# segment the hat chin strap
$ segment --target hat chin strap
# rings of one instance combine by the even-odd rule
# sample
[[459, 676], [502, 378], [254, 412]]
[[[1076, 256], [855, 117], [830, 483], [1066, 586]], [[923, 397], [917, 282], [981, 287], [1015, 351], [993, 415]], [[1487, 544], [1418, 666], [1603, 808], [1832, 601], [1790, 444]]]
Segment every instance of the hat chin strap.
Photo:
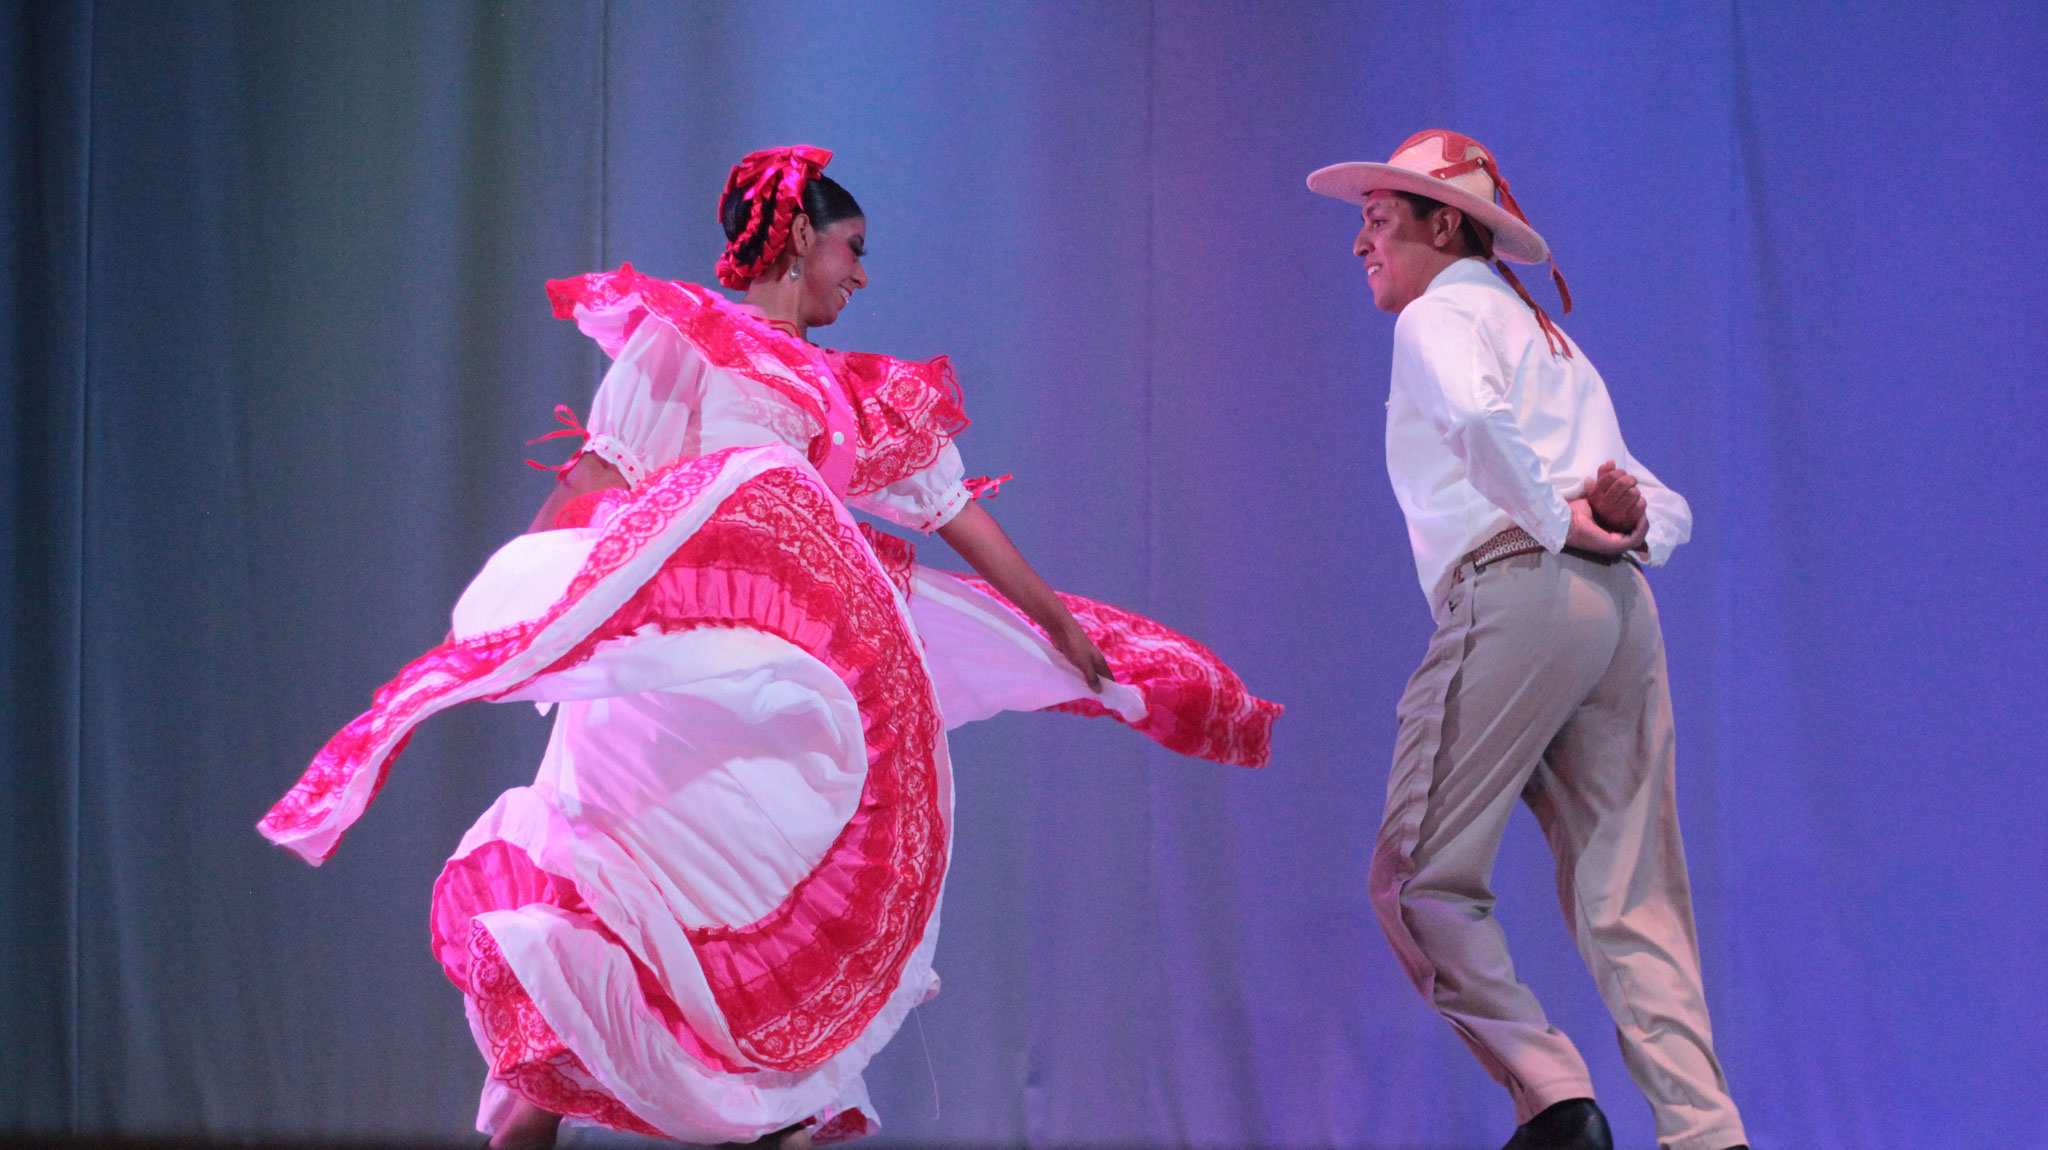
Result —
[[[1445, 180], [1476, 170], [1484, 170], [1493, 181], [1499, 205], [1524, 224], [1533, 228], [1512, 195], [1508, 184], [1489, 155], [1482, 154], [1428, 172], [1433, 178]], [[1533, 298], [1504, 260], [1495, 259], [1494, 266], [1536, 316], [1552, 353], [1572, 358], [1571, 348], [1561, 331]], [[1573, 305], [1567, 284], [1552, 253], [1549, 259], [1551, 275], [1562, 302], [1563, 313], [1569, 315]]]
[[[1561, 354], [1566, 358], [1573, 358], [1569, 342], [1544, 310], [1535, 301], [1505, 260], [1495, 259], [1494, 266], [1522, 300], [1533, 312], [1553, 355]], [[1555, 276], [1563, 296], [1566, 313], [1570, 310], [1569, 295], [1562, 292], [1562, 276]]]

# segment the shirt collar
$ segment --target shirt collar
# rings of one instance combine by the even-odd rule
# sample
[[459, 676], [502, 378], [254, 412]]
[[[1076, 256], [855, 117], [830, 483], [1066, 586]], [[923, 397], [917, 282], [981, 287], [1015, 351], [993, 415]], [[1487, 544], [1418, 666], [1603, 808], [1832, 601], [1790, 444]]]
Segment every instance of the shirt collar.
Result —
[[1424, 294], [1449, 285], [1471, 283], [1498, 287], [1507, 291], [1505, 283], [1486, 261], [1469, 256], [1456, 260], [1445, 268], [1430, 282]]

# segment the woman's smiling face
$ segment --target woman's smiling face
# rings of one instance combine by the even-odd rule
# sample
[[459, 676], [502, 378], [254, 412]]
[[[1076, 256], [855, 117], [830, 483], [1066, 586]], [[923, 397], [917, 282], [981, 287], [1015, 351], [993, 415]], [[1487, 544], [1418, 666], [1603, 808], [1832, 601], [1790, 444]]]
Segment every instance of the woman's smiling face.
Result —
[[801, 257], [802, 288], [799, 305], [800, 321], [807, 327], [823, 326], [833, 323], [855, 292], [867, 286], [868, 280], [863, 264], [866, 242], [866, 226], [864, 216], [843, 218], [814, 233], [808, 249]]

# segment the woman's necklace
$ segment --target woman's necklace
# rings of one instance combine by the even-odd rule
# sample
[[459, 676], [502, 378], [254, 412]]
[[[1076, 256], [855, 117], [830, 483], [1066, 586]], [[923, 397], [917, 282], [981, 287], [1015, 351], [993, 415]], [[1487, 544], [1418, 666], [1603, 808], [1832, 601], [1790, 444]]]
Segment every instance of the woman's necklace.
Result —
[[794, 322], [790, 321], [763, 317], [763, 322], [769, 326], [793, 338], [801, 340], [802, 335]]

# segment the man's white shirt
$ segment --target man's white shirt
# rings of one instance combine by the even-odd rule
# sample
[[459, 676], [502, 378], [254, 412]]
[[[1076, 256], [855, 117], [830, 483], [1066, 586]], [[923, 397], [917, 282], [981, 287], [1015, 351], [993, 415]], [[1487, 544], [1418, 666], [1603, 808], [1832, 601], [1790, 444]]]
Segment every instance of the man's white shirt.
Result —
[[1568, 500], [1582, 494], [1603, 462], [1610, 460], [1636, 478], [1649, 509], [1648, 562], [1659, 565], [1690, 536], [1690, 506], [1627, 452], [1605, 383], [1575, 343], [1570, 358], [1554, 354], [1532, 311], [1486, 263], [1468, 257], [1448, 267], [1397, 317], [1386, 435], [1387, 464], [1392, 486], [1406, 517], [1420, 585], [1432, 604], [1440, 602], [1444, 584], [1462, 556], [1501, 531], [1518, 524], [1552, 553], [1563, 548], [1570, 523]]

